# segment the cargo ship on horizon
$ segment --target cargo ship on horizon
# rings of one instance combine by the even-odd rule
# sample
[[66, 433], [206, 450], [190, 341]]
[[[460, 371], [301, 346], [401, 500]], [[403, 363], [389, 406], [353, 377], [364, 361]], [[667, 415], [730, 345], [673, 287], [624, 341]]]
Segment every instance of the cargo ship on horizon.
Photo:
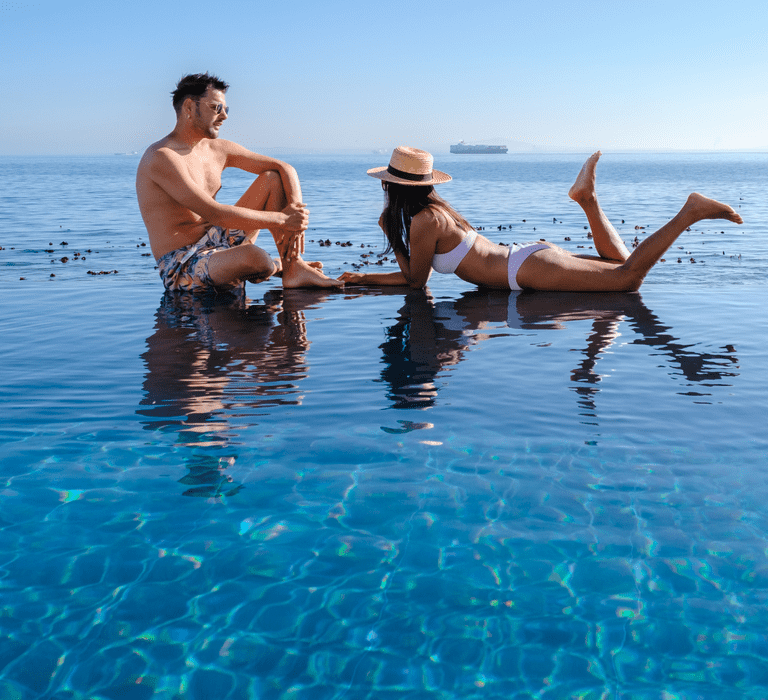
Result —
[[457, 144], [450, 146], [450, 152], [458, 154], [505, 154], [509, 151], [505, 145], [473, 145], [467, 144], [463, 141], [461, 141]]

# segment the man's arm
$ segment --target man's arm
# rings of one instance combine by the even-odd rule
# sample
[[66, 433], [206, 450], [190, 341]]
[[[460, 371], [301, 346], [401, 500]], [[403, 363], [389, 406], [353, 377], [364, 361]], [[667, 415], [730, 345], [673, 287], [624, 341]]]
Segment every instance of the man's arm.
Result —
[[172, 199], [199, 216], [207, 223], [233, 229], [250, 230], [280, 226], [292, 231], [303, 231], [306, 227], [306, 215], [302, 210], [294, 208], [292, 212], [286, 213], [282, 212], [260, 211], [219, 203], [192, 179], [183, 160], [170, 149], [160, 149], [153, 154], [147, 174], [155, 184], [168, 194]]
[[299, 178], [294, 168], [285, 162], [255, 153], [233, 142], [221, 140], [217, 140], [216, 145], [224, 148], [226, 153], [226, 162], [225, 167], [234, 167], [258, 175], [269, 170], [279, 172], [288, 205], [302, 202], [302, 196]]
[[[268, 170], [276, 171], [280, 176], [287, 205], [303, 205], [300, 183], [296, 170], [290, 165], [282, 161], [255, 153], [233, 142], [222, 140], [216, 140], [216, 146], [224, 150], [226, 154], [225, 167], [234, 167], [258, 175]], [[289, 235], [282, 238], [276, 242], [281, 253], [287, 255], [288, 259], [304, 253], [304, 234], [306, 226], [299, 231], [295, 229], [289, 230]]]

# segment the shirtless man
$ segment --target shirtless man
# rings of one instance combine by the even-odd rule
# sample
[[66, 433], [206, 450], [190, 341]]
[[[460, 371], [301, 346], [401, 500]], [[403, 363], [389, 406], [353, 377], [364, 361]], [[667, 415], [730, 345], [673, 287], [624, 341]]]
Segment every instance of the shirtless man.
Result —
[[[175, 130], [146, 150], [138, 167], [136, 185], [139, 206], [164, 286], [170, 290], [230, 289], [242, 286], [245, 280], [257, 282], [282, 273], [283, 287], [336, 287], [344, 284], [323, 274], [320, 263], [308, 263], [299, 256], [304, 250], [304, 232], [307, 228], [309, 211], [303, 203], [297, 172], [287, 163], [254, 153], [232, 142], [218, 138], [219, 129], [228, 116], [225, 93], [229, 86], [218, 78], [205, 73], [184, 76], [172, 94], [177, 118]], [[258, 176], [235, 206], [218, 203], [215, 198], [221, 186], [221, 174], [226, 167], [236, 167]], [[267, 252], [254, 244], [261, 227], [272, 233], [280, 258], [273, 260]]]

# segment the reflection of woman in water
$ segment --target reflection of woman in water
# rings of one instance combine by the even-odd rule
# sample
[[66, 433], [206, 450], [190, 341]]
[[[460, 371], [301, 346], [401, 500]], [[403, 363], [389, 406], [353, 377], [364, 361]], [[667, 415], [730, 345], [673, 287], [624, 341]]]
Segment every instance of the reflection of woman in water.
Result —
[[[500, 327], [523, 331], [558, 330], [578, 321], [591, 321], [592, 325], [583, 348], [574, 348], [576, 364], [571, 373], [581, 408], [596, 416], [595, 401], [603, 376], [596, 371], [597, 364], [619, 336], [621, 323], [626, 323], [639, 336], [629, 343], [654, 348], [653, 354], [667, 357], [670, 364], [692, 385], [708, 386], [737, 374], [738, 361], [731, 346], [723, 344], [721, 352], [695, 352], [690, 344], [683, 343], [645, 306], [640, 295], [623, 293], [607, 294], [576, 293], [566, 296], [554, 293], [520, 294], [482, 289], [464, 292], [458, 299], [434, 301], [427, 292], [411, 292], [406, 297], [395, 324], [387, 330], [387, 340], [382, 346], [384, 366], [380, 377], [391, 387], [388, 396], [394, 408], [432, 408], [437, 402], [438, 387], [447, 368], [457, 365], [476, 344], [497, 335]], [[537, 334], [534, 342], [542, 340]]]
[[[483, 329], [501, 322], [513, 329], [563, 329], [574, 321], [591, 321], [591, 331], [586, 338], [587, 344], [578, 350], [578, 361], [571, 374], [581, 407], [596, 416], [595, 398], [604, 375], [597, 372], [598, 363], [620, 335], [621, 324], [626, 323], [638, 336], [628, 344], [648, 346], [654, 355], [666, 357], [670, 365], [677, 369], [670, 374], [681, 376], [691, 385], [705, 387], [737, 375], [738, 361], [732, 346], [724, 343], [719, 352], [696, 352], [691, 344], [683, 342], [674, 336], [670, 327], [663, 325], [657, 316], [644, 305], [641, 294], [613, 293], [576, 293], [565, 296], [557, 293], [511, 294], [487, 290], [470, 290], [454, 302], [439, 302], [434, 306], [443, 323], [451, 323], [453, 328]], [[450, 310], [446, 311], [444, 304], [451, 304]], [[475, 333], [478, 341], [484, 337]]]
[[599, 257], [573, 254], [550, 243], [540, 241], [509, 247], [496, 244], [479, 234], [465, 219], [434, 191], [434, 185], [449, 181], [450, 176], [432, 168], [433, 158], [427, 151], [399, 146], [393, 153], [389, 166], [369, 170], [368, 174], [381, 180], [386, 194], [386, 205], [379, 222], [402, 271], [394, 273], [345, 273], [339, 278], [349, 283], [388, 285], [409, 285], [413, 288], [423, 288], [432, 272], [454, 273], [465, 281], [481, 286], [514, 290], [527, 289], [557, 291], [636, 291], [649, 271], [684, 230], [703, 219], [724, 219], [741, 224], [741, 217], [730, 207], [696, 193], [691, 194], [682, 208], [667, 224], [644, 240], [630, 253], [598, 204], [595, 188], [595, 168], [601, 153], [597, 152], [586, 161], [568, 195], [584, 209], [592, 230], [594, 243]]
[[387, 340], [379, 347], [383, 350], [384, 366], [380, 376], [389, 386], [388, 398], [393, 402], [392, 408], [405, 409], [423, 409], [433, 407], [437, 394], [436, 376], [446, 367], [457, 364], [462, 358], [462, 353], [466, 348], [467, 338], [460, 329], [454, 330], [442, 319], [436, 319], [435, 308], [427, 292], [419, 290], [406, 294], [404, 306], [399, 310], [397, 322], [386, 330]]

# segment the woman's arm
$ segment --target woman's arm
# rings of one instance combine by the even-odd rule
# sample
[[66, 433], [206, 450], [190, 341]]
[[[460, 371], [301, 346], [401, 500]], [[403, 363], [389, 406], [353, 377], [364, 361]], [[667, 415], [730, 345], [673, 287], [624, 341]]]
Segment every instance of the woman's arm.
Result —
[[[350, 284], [367, 284], [385, 286], [403, 286], [407, 285], [414, 289], [422, 289], [427, 283], [432, 271], [431, 263], [435, 250], [440, 227], [445, 225], [443, 218], [438, 216], [430, 209], [425, 209], [415, 216], [411, 222], [410, 233], [410, 255], [400, 252], [394, 252], [401, 271], [393, 273], [361, 273], [345, 272], [338, 279]], [[378, 224], [382, 226], [382, 218]]]
[[[408, 257], [400, 253], [395, 253], [401, 272], [385, 273], [366, 273], [344, 272], [338, 279], [348, 284], [356, 284], [380, 286], [407, 286], [420, 289], [424, 287], [427, 282], [415, 287], [410, 278], [410, 266]], [[431, 267], [429, 272], [431, 275]]]
[[437, 242], [441, 229], [445, 224], [444, 218], [436, 214], [430, 207], [418, 213], [411, 221], [409, 243], [410, 241], [410, 258], [396, 254], [398, 262], [411, 288], [420, 289], [426, 285], [432, 272], [432, 259], [436, 251]]
[[344, 272], [338, 279], [348, 284], [355, 284], [379, 286], [406, 286], [409, 284], [402, 272], [386, 273], [368, 273]]
[[401, 268], [401, 272], [385, 273], [368, 273], [344, 272], [338, 279], [349, 284], [363, 284], [379, 286], [408, 286], [409, 282], [404, 272], [408, 267], [407, 257], [396, 252], [397, 261]]

